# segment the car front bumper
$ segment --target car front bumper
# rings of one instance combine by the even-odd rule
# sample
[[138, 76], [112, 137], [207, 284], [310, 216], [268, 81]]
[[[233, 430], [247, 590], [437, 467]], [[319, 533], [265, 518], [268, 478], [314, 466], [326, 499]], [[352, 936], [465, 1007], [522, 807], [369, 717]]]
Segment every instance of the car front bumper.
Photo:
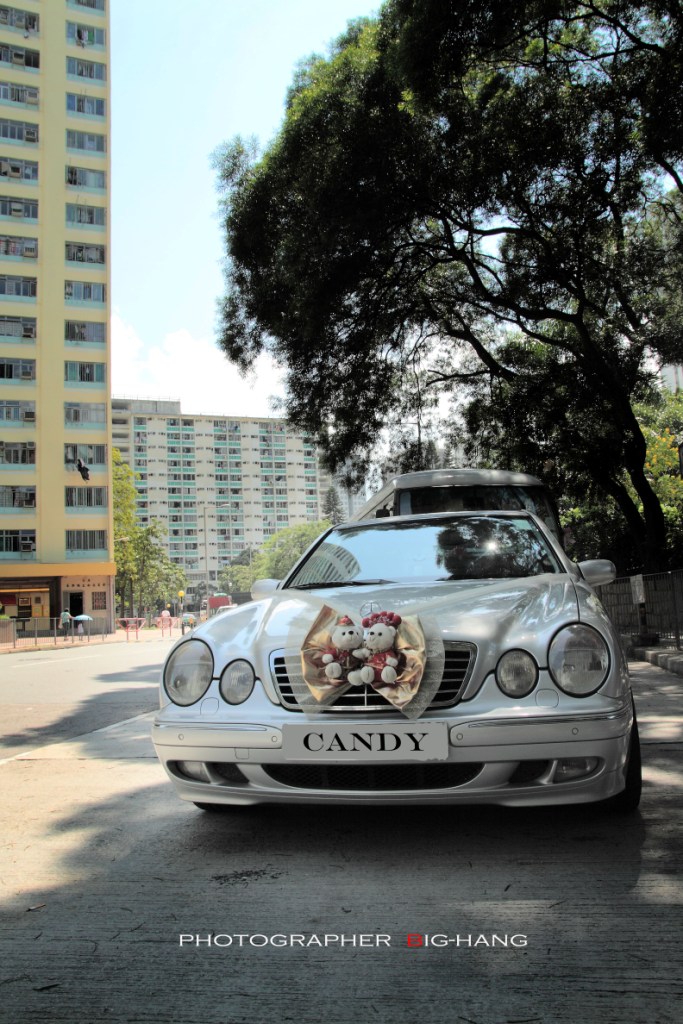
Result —
[[[622, 791], [633, 716], [630, 698], [599, 710], [583, 710], [575, 715], [474, 715], [463, 703], [441, 714], [425, 716], [420, 722], [441, 723], [448, 737], [446, 757], [418, 762], [388, 753], [381, 759], [357, 756], [350, 762], [342, 755], [325, 752], [302, 761], [285, 757], [282, 733], [293, 717], [285, 712], [271, 714], [268, 722], [239, 721], [206, 723], [182, 718], [182, 709], [173, 709], [171, 721], [161, 712], [153, 726], [152, 735], [157, 754], [181, 798], [198, 803], [245, 805], [267, 802], [346, 804], [493, 804], [511, 806], [557, 805], [594, 802], [606, 799]], [[396, 729], [395, 716], [344, 715], [307, 718], [312, 727]], [[572, 778], [567, 776], [583, 759], [587, 759], [584, 773]]]

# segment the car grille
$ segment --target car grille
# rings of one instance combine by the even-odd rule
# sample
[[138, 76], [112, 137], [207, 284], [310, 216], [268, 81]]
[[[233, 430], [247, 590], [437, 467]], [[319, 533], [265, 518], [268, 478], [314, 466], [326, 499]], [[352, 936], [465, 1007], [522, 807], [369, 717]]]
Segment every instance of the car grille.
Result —
[[278, 782], [295, 788], [329, 790], [382, 791], [416, 790], [454, 788], [463, 785], [476, 777], [483, 768], [483, 763], [445, 764], [348, 765], [319, 765], [265, 764], [261, 766], [269, 777]]
[[[474, 663], [476, 648], [471, 644], [459, 642], [445, 642], [445, 657], [444, 670], [440, 686], [430, 705], [430, 709], [451, 707], [457, 703], [471, 674]], [[383, 696], [375, 691], [371, 686], [364, 685], [360, 687], [353, 687], [340, 695], [335, 702], [319, 710], [327, 712], [341, 712], [354, 711], [392, 713], [400, 714]], [[283, 651], [276, 651], [270, 656], [271, 674], [281, 703], [286, 710], [297, 712], [303, 711], [294, 695], [288, 675]]]

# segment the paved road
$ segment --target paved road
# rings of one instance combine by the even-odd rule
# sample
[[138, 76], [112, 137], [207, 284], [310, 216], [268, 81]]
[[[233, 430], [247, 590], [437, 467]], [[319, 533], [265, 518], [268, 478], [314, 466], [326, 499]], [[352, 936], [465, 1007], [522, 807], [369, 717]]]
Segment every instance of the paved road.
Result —
[[0, 657], [0, 760], [33, 748], [85, 733], [154, 709], [158, 706], [158, 682], [161, 663], [172, 641], [152, 634], [153, 640], [143, 643], [93, 643], [36, 652], [26, 651]]
[[[609, 818], [589, 808], [565, 811], [298, 808], [266, 807], [208, 816], [176, 800], [151, 752], [146, 715], [40, 747], [34, 742], [0, 768], [9, 822], [0, 876], [6, 888], [4, 942], [0, 964], [0, 1019], [8, 1024], [130, 1022], [145, 1024], [248, 1024], [294, 1021], [304, 1024], [367, 1022], [603, 1024], [667, 1024], [680, 1019], [682, 914], [680, 804], [683, 785], [683, 680], [642, 664], [634, 676], [645, 747], [645, 793], [641, 813], [629, 818]], [[120, 692], [147, 686], [147, 647], [137, 667], [130, 664]], [[408, 934], [460, 936], [460, 944], [408, 946]], [[305, 937], [283, 946], [257, 944], [279, 935]], [[323, 945], [326, 933], [348, 939]]]

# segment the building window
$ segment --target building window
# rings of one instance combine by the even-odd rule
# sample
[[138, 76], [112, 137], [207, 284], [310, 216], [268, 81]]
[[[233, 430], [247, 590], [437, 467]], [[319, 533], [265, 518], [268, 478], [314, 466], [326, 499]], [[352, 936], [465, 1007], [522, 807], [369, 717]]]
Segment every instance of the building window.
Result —
[[39, 16], [30, 12], [5, 5], [0, 5], [0, 26], [4, 25], [29, 32], [39, 32]]
[[36, 378], [36, 361], [31, 359], [25, 359], [6, 357], [0, 357], [0, 379], [9, 380], [17, 380], [34, 381]]
[[17, 423], [32, 423], [36, 420], [35, 402], [27, 402], [4, 400], [0, 400], [0, 422]]
[[78, 403], [64, 402], [65, 424], [67, 425], [96, 424], [101, 425], [106, 422], [106, 407], [104, 403]]
[[107, 535], [106, 530], [79, 530], [66, 530], [66, 550], [70, 552], [105, 550], [107, 546]]
[[7, 508], [36, 508], [36, 486], [22, 486], [6, 485], [0, 487], [0, 507]]
[[21, 142], [38, 144], [39, 140], [39, 129], [38, 124], [4, 118], [0, 118], [0, 138]]
[[33, 278], [10, 275], [0, 275], [0, 295], [35, 298], [37, 291], [37, 279]]
[[0, 176], [7, 178], [36, 182], [38, 181], [38, 162], [20, 159], [11, 159], [7, 157], [0, 157]]
[[38, 216], [38, 201], [32, 200], [0, 196], [0, 216], [37, 220]]
[[65, 508], [106, 508], [108, 504], [107, 493], [107, 487], [79, 487], [67, 486], [65, 489]]
[[68, 302], [95, 302], [102, 303], [106, 302], [106, 285], [95, 282], [65, 281], [65, 300]]
[[0, 63], [6, 64], [12, 66], [39, 69], [40, 65], [40, 55], [38, 51], [22, 47], [10, 46], [4, 43], [0, 45]]
[[106, 344], [106, 324], [98, 322], [76, 321], [67, 320], [65, 323], [65, 340], [69, 342], [78, 342], [96, 344]]
[[101, 245], [96, 245], [67, 242], [65, 244], [65, 259], [70, 262], [93, 263], [103, 265], [105, 262], [105, 246]]
[[[68, 149], [84, 151], [88, 152], [105, 153], [107, 146], [106, 136], [97, 133], [77, 131], [70, 129], [66, 129], [66, 145]], [[2, 122], [0, 119], [0, 137], [2, 134]]]
[[21, 341], [30, 340], [36, 337], [36, 316], [6, 316], [0, 313], [0, 337]]
[[67, 22], [66, 29], [66, 39], [69, 44], [85, 47], [90, 46], [96, 46], [103, 47], [105, 44], [105, 33], [103, 29], [98, 28], [78, 23]]
[[104, 171], [93, 170], [74, 166], [67, 165], [65, 173], [67, 185], [72, 187], [102, 190], [106, 190], [106, 175]]
[[106, 222], [106, 208], [100, 207], [66, 203], [66, 221], [67, 225], [86, 225], [105, 226]]
[[106, 382], [106, 363], [66, 361], [64, 365], [64, 380], [68, 383], [74, 382], [79, 383], [95, 383], [100, 384]]
[[105, 82], [107, 78], [107, 69], [105, 64], [71, 57], [66, 57], [67, 75], [75, 77], [89, 79], [102, 82]]
[[64, 449], [64, 462], [66, 466], [75, 465], [80, 460], [82, 464], [88, 467], [106, 467], [107, 463], [107, 446], [103, 444], [65, 444]]
[[91, 609], [94, 611], [102, 611], [107, 609], [107, 596], [106, 591], [94, 591], [91, 596]]
[[39, 90], [35, 87], [0, 81], [0, 100], [5, 102], [27, 104], [37, 106], [39, 102]]
[[34, 553], [36, 546], [36, 530], [0, 530], [0, 553], [17, 553], [19, 554]]
[[38, 244], [37, 239], [18, 236], [0, 235], [0, 255], [7, 255], [33, 259], [37, 258], [38, 254]]
[[[101, 98], [68, 93], [66, 95], [66, 106], [67, 112], [90, 116], [105, 117], [105, 100]], [[0, 98], [2, 98], [2, 93], [0, 88]]]
[[36, 447], [35, 442], [16, 442], [0, 441], [0, 464], [17, 466], [20, 465], [35, 465], [36, 459]]
[[93, 10], [101, 11], [105, 11], [105, 0], [68, 0], [72, 4]]

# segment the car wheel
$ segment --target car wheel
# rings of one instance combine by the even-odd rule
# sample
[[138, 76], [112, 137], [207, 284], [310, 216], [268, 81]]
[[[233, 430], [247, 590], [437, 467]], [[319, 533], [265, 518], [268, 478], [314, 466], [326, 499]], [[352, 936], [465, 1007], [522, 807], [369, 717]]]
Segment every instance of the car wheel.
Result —
[[229, 809], [227, 805], [212, 803], [194, 802], [194, 805], [200, 810], [211, 813], [221, 813], [225, 812]]
[[640, 802], [642, 785], [641, 753], [637, 721], [634, 709], [634, 718], [631, 734], [628, 758], [625, 774], [625, 787], [623, 791], [606, 801], [607, 809], [621, 813], [632, 813], [638, 808]]

